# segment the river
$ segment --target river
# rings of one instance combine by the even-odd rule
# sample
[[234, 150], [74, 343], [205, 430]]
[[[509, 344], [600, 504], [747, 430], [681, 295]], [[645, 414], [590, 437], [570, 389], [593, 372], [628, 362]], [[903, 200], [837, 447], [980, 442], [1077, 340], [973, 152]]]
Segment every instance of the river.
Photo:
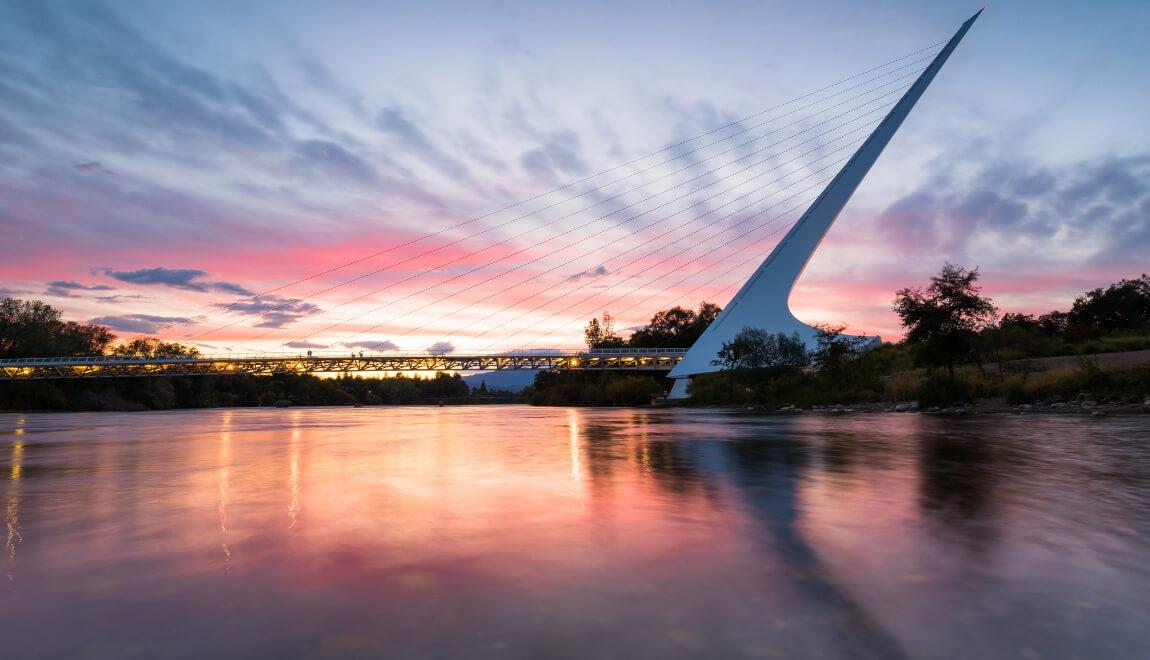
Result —
[[130, 413], [0, 415], [0, 487], [5, 525], [0, 592], [0, 644], [4, 658], [901, 658], [1150, 658], [1150, 417], [970, 416], [963, 418], [910, 414], [767, 417], [728, 411], [474, 406], [214, 410]]

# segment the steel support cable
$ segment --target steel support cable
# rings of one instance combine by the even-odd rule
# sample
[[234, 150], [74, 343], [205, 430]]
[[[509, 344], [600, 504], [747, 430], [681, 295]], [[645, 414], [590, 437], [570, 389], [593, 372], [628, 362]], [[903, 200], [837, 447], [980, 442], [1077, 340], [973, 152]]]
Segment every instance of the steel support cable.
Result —
[[[750, 263], [763, 259], [760, 253], [755, 255], [718, 275], [680, 296], [684, 299], [719, 279], [727, 276]], [[624, 314], [629, 314], [638, 307], [646, 303], [667, 293], [667, 292], [699, 274], [699, 272], [693, 272], [671, 284], [659, 291], [644, 298], [638, 303], [630, 307]], [[751, 248], [759, 246], [775, 235], [794, 226], [796, 221], [777, 228], [751, 243], [737, 250], [733, 254], [737, 254]], [[624, 295], [616, 298], [606, 304], [609, 305], [617, 302], [639, 288], [649, 285], [653, 280], [650, 280], [639, 287]], [[808, 202], [813, 202], [816, 197], [786, 211], [783, 215], [793, 212]], [[733, 287], [740, 283], [732, 283], [719, 291], [716, 295]], [[668, 341], [665, 340], [656, 347], [660, 347]], [[529, 345], [542, 337], [537, 338], [525, 346]], [[828, 177], [824, 182], [831, 180]], [[683, 266], [688, 265], [693, 262], [689, 262]], [[708, 255], [705, 254], [700, 257]]]
[[[701, 215], [693, 218], [629, 248], [605, 261], [604, 265], [654, 243], [660, 239], [680, 229], [785, 179], [795, 173], [788, 173], [720, 205]], [[535, 274], [527, 279], [487, 295], [434, 320], [412, 328], [388, 339], [394, 340], [430, 326], [492, 298], [512, 290], [584, 258], [586, 254]], [[798, 183], [842, 161], [838, 160], [832, 164], [808, 174], [767, 195], [723, 216], [709, 222], [698, 228], [699, 231], [706, 229], [765, 201]], [[500, 314], [540, 295], [544, 292], [538, 291], [472, 322], [454, 330], [440, 339], [446, 339], [460, 332]], [[387, 322], [392, 323], [463, 292], [494, 280], [501, 276], [494, 276], [414, 309]], [[692, 236], [683, 236], [621, 266], [617, 270], [625, 269], [640, 260], [653, 255]], [[864, 139], [857, 139], [827, 154], [821, 156], [809, 165], [856, 145]], [[733, 225], [706, 239], [703, 244], [751, 219], [749, 218]], [[874, 124], [869, 124], [836, 138], [832, 142], [859, 131], [871, 128]], [[645, 226], [641, 231], [667, 220], [669, 216]], [[568, 295], [591, 283], [589, 282], [561, 295]], [[360, 332], [352, 337], [371, 331], [380, 326], [376, 326]], [[794, 161], [789, 161], [778, 166], [780, 167]], [[545, 258], [550, 255], [543, 255], [540, 259]]]
[[[516, 271], [566, 250], [617, 227], [610, 227], [579, 239], [574, 243], [557, 249], [516, 266], [508, 271], [497, 274], [458, 290], [454, 290], [445, 296], [412, 309], [397, 317], [393, 317], [385, 323], [365, 329], [343, 339], [345, 341], [375, 329], [388, 323], [392, 323], [482, 285], [506, 277], [508, 273]], [[642, 232], [679, 214], [714, 198], [734, 191], [753, 180], [801, 159], [809, 154], [824, 150], [832, 144], [855, 133], [872, 128], [876, 122], [871, 122], [834, 138], [816, 148], [812, 149], [767, 170], [697, 203], [656, 220], [636, 230], [635, 233]], [[774, 179], [734, 198], [703, 214], [678, 225], [653, 238], [648, 238], [642, 243], [612, 258], [612, 260], [646, 245], [695, 221], [699, 220], [757, 192], [794, 174], [788, 173], [779, 178]], [[600, 246], [567, 261], [558, 264], [478, 300], [437, 319], [433, 323], [478, 304], [490, 298], [534, 280], [583, 259], [605, 246]], [[412, 297], [481, 269], [477, 268], [413, 293], [406, 297]], [[841, 147], [829, 153], [818, 156], [809, 166], [822, 159], [839, 152], [847, 147]], [[884, 108], [879, 108], [846, 123], [850, 123], [884, 110]], [[425, 326], [416, 326], [397, 336], [404, 336]], [[862, 140], [854, 140], [848, 146], [856, 144]], [[625, 222], [638, 218], [638, 214]], [[835, 128], [840, 130], [845, 124]], [[815, 137], [804, 142], [814, 141]]]
[[[755, 254], [741, 262], [681, 295], [685, 299], [700, 290], [725, 277], [751, 263], [762, 260], [762, 254]], [[645, 298], [628, 309], [624, 314], [629, 314], [638, 307], [645, 304], [654, 299], [665, 294], [675, 287], [698, 275], [700, 272], [693, 272], [661, 290]], [[795, 223], [791, 223], [770, 232], [754, 242], [736, 250], [733, 254], [737, 254], [753, 247], [757, 247], [779, 232], [790, 228]], [[734, 282], [715, 293], [716, 296], [736, 286], [740, 286], [745, 282]], [[665, 340], [658, 345], [660, 347], [670, 340]]]
[[[767, 211], [806, 193], [828, 182], [832, 177], [827, 177], [796, 193], [760, 210], [728, 228], [716, 233], [693, 247], [700, 247], [730, 230], [758, 217]], [[585, 297], [573, 306], [578, 306], [584, 302], [609, 291], [629, 280], [633, 279], [642, 273], [657, 267], [683, 255], [682, 252], [671, 257], [665, 258], [633, 275], [629, 275], [617, 282], [589, 296]], [[507, 322], [512, 322], [546, 307], [562, 297], [583, 289], [598, 280], [590, 280], [573, 289], [556, 296], [545, 302], [521, 313]], [[774, 195], [769, 195], [763, 198], [732, 212], [710, 224], [715, 224], [755, 206], [768, 199]], [[620, 272], [634, 264], [661, 251], [666, 247], [661, 247], [651, 252], [634, 259], [620, 267], [616, 272]], [[446, 335], [443, 340], [478, 323], [485, 321], [507, 309], [503, 309], [473, 322]], [[495, 328], [490, 328], [472, 337], [473, 339], [484, 336], [492, 332]], [[549, 320], [558, 314], [568, 312], [570, 307], [543, 319], [543, 321]], [[767, 221], [749, 231], [761, 228], [772, 221]], [[797, 183], [819, 172], [817, 171], [793, 183]], [[848, 160], [844, 158], [834, 162], [831, 166]], [[747, 232], [736, 238], [742, 238], [746, 236]], [[688, 237], [684, 237], [675, 241], [676, 243]], [[532, 294], [528, 299], [541, 294]], [[676, 268], [668, 272], [675, 272]], [[688, 248], [688, 252], [694, 248]]]
[[[733, 121], [706, 132], [680, 141], [658, 150], [544, 192], [529, 198], [510, 204], [460, 223], [369, 255], [358, 258], [271, 289], [213, 308], [227, 311], [237, 306], [343, 269], [463, 227], [470, 224], [540, 199], [626, 167], [745, 122], [828, 90], [945, 44], [944, 40], [891, 60], [815, 90], [803, 94], [771, 107]], [[157, 327], [153, 333], [179, 325], [206, 318], [207, 311], [179, 322], [173, 322]], [[930, 55], [893, 70], [897, 71], [934, 57]], [[719, 140], [725, 140], [753, 129], [743, 129]], [[874, 77], [871, 81], [890, 74], [889, 73]], [[571, 199], [587, 194], [581, 193]]]
[[[814, 198], [810, 198], [765, 221], [748, 231], [727, 241], [720, 245], [688, 261], [673, 268], [665, 274], [657, 275], [638, 286], [606, 303], [607, 307], [631, 295], [636, 291], [650, 285], [657, 280], [680, 270], [707, 257], [721, 249], [745, 237], [751, 233], [767, 226], [811, 202]], [[575, 303], [544, 318], [541, 323], [565, 313], [589, 300], [590, 300], [611, 290], [628, 280], [635, 279], [641, 273], [646, 272], [661, 265], [675, 258], [671, 257], [663, 260], [600, 291], [586, 297]], [[752, 215], [749, 219], [757, 217], [767, 210], [817, 188], [821, 185], [830, 181], [834, 177], [828, 177], [778, 203], [772, 205]], [[519, 346], [515, 350], [524, 349], [543, 338], [565, 328], [569, 324], [561, 322], [560, 326]], [[558, 298], [530, 310], [535, 311], [544, 307]], [[498, 344], [490, 344], [482, 350], [484, 351], [494, 348]], [[698, 273], [692, 273], [685, 278], [681, 278], [680, 283]], [[766, 237], [755, 241], [752, 245], [756, 245], [762, 242]], [[670, 287], [664, 289], [655, 295], [663, 295]], [[507, 337], [508, 338], [521, 334], [522, 330]], [[736, 253], [743, 251], [746, 247], [738, 249]], [[490, 330], [476, 336], [486, 335]], [[776, 230], [766, 236], [770, 236], [777, 232]], [[844, 158], [839, 163], [849, 160]]]
[[[564, 220], [635, 191], [696, 167], [698, 163], [709, 161], [758, 141], [762, 137], [757, 137], [702, 159], [695, 163], [671, 172], [580, 209], [517, 234], [495, 244], [478, 249], [387, 286], [365, 295], [346, 300], [321, 312], [325, 313], [361, 299], [384, 291], [422, 276], [432, 271], [464, 260], [497, 246], [505, 244], [535, 231], [554, 225]], [[528, 214], [523, 215], [486, 229], [409, 257], [405, 259], [357, 276], [303, 296], [284, 301], [277, 306], [266, 309], [262, 313], [278, 311], [289, 307], [307, 299], [316, 297], [342, 287], [417, 260], [423, 257], [464, 242], [488, 232], [499, 229], [564, 202], [560, 202]], [[864, 102], [853, 108], [809, 127], [790, 136], [717, 168], [651, 196], [647, 200], [698, 179], [705, 175], [773, 147], [801, 134], [842, 117], [869, 104], [890, 96], [906, 88], [902, 87]], [[912, 72], [881, 84], [862, 93], [821, 109], [805, 117], [775, 129], [775, 132], [801, 124], [813, 117], [866, 96], [889, 85], [917, 76], [921, 71]], [[634, 174], [625, 176], [564, 201], [568, 201], [618, 182], [698, 151], [697, 149], [679, 155]], [[234, 326], [244, 322], [247, 318], [240, 318], [229, 323], [202, 332], [188, 338], [194, 340]], [[752, 130], [787, 115], [811, 106], [803, 106], [771, 120], [747, 129]], [[246, 340], [240, 344], [255, 341], [280, 329], [276, 328], [271, 331]], [[568, 232], [542, 240], [545, 242], [566, 234]], [[837, 94], [818, 101], [820, 102], [834, 98]]]
[[[410, 298], [431, 289], [536, 248], [550, 241], [571, 233], [688, 184], [788, 141], [802, 134], [848, 115], [870, 104], [898, 94], [904, 90], [905, 86], [869, 100], [835, 116], [806, 128], [771, 144], [753, 151], [730, 162], [697, 175], [688, 180], [678, 183], [638, 201], [627, 205], [561, 233], [547, 238], [493, 261], [485, 263], [464, 273], [456, 275], [431, 286], [388, 303], [393, 304]], [[507, 243], [534, 230], [529, 230], [482, 249], [458, 257], [372, 291], [353, 297], [325, 310], [329, 311], [378, 294], [419, 278], [432, 271], [457, 263], [491, 248]], [[770, 157], [762, 159], [731, 174], [710, 183], [694, 191], [696, 192], [758, 166], [792, 149], [830, 134], [855, 121], [879, 110], [872, 110], [804, 141], [794, 144]], [[383, 305], [367, 312], [337, 322], [301, 338], [297, 338], [292, 341], [302, 341], [380, 310], [388, 305]], [[279, 330], [278, 328], [248, 339], [240, 344], [256, 341]], [[644, 212], [651, 212], [692, 194], [688, 193]], [[584, 211], [584, 209], [556, 219], [553, 223]], [[616, 227], [636, 219], [639, 215], [619, 223]], [[609, 201], [626, 193], [622, 193], [602, 201]], [[676, 171], [673, 174], [693, 168], [687, 167]], [[660, 179], [635, 188], [641, 188]], [[905, 77], [913, 77], [913, 73]]]
[[[495, 261], [484, 264], [465, 272], [451, 277], [387, 303], [371, 310], [358, 314], [315, 331], [303, 337], [293, 340], [293, 342], [304, 341], [324, 332], [348, 323], [362, 317], [376, 312], [390, 305], [406, 300], [460, 278], [468, 275], [489, 266], [535, 248], [542, 244], [559, 237], [590, 225], [614, 214], [647, 201], [652, 198], [691, 182], [723, 168], [718, 168], [701, 174], [684, 183], [677, 184], [661, 192], [639, 201], [623, 207], [603, 216], [590, 221], [556, 236], [551, 237], [535, 245], [529, 246], [518, 251], [505, 256]], [[777, 155], [759, 161], [749, 166], [740, 169], [733, 173], [715, 180], [700, 188], [684, 194], [634, 216], [620, 223], [614, 227], [609, 227], [577, 241], [576, 244], [590, 238], [632, 221], [649, 213], [663, 207], [690, 196], [704, 189], [752, 169], [778, 155]], [[675, 213], [680, 213], [688, 209], [706, 202], [722, 195], [727, 194], [750, 181], [808, 154], [819, 150], [824, 147], [820, 147], [807, 152], [792, 160], [770, 169], [738, 184], [704, 199], [692, 205], [678, 211]], [[382, 289], [367, 293], [340, 304], [345, 304], [374, 295], [378, 293], [421, 276], [423, 272], [387, 286]], [[814, 140], [821, 136], [835, 131], [843, 126], [836, 127], [836, 128], [797, 144], [779, 153], [785, 153], [793, 148]], [[379, 324], [360, 331], [342, 340], [346, 342], [350, 338], [357, 336], [375, 329], [385, 324]], [[881, 109], [871, 111], [842, 125], [845, 125], [850, 123], [875, 112], [881, 111]], [[768, 146], [732, 162], [738, 162], [738, 160], [743, 160], [770, 147]], [[535, 260], [536, 261], [550, 255], [568, 248], [572, 246], [568, 246], [565, 248], [561, 248]], [[266, 333], [246, 341], [253, 341], [271, 333]], [[883, 96], [888, 96], [899, 93], [901, 89], [889, 93]], [[785, 139], [775, 144], [779, 144], [786, 141]], [[842, 116], [850, 113], [848, 112], [838, 116]], [[440, 268], [447, 263], [439, 266]], [[289, 342], [285, 342], [282, 346]]]
[[[740, 269], [756, 261], [761, 261], [763, 255], [755, 254], [691, 290], [681, 295], [683, 299]], [[632, 306], [625, 314], [629, 313], [636, 308], [664, 294], [668, 291], [697, 275], [698, 271], [681, 279], [658, 292], [645, 298], [636, 305]], [[754, 242], [736, 250], [735, 255], [752, 247], [756, 247], [781, 231], [788, 229], [796, 223], [791, 223], [774, 230]], [[746, 280], [732, 283], [717, 291], [714, 295], [718, 296], [736, 286], [741, 286]], [[666, 339], [655, 347], [661, 347], [671, 339]]]
[[[606, 305], [610, 305], [631, 295], [642, 288], [650, 285], [653, 281], [677, 271], [698, 261], [744, 237], [752, 231], [759, 229], [805, 206], [818, 197], [816, 196], [802, 202], [775, 216], [741, 236], [736, 236], [723, 244], [674, 268], [666, 274], [657, 276], [606, 303]], [[562, 322], [559, 326], [537, 337], [513, 350], [523, 350], [536, 342], [569, 326], [571, 322]], [[602, 293], [598, 292], [584, 298], [578, 302], [554, 313], [542, 320], [545, 321], [565, 313]], [[522, 333], [523, 329], [507, 337], [508, 339]], [[492, 344], [481, 350], [486, 351], [496, 345]], [[639, 272], [644, 272], [658, 265], [657, 264]], [[627, 279], [632, 279], [636, 276], [632, 276]], [[827, 181], [834, 177], [828, 177]], [[809, 190], [816, 186], [812, 186]]]
[[[773, 217], [694, 258], [677, 266], [666, 273], [655, 277], [624, 295], [613, 300], [607, 304], [612, 304], [660, 278], [669, 275], [698, 261], [770, 224], [794, 210], [793, 208]], [[632, 274], [602, 290], [585, 297], [578, 301], [541, 319], [535, 326], [566, 313], [589, 300], [613, 290], [627, 281], [635, 278], [681, 256], [677, 254], [663, 259], [642, 269], [636, 273]], [[821, 186], [834, 177], [827, 177], [796, 193], [756, 212], [737, 224], [743, 224], [748, 221], [760, 217], [767, 211]], [[544, 308], [557, 300], [558, 296], [551, 300], [524, 312], [508, 321], [513, 322], [529, 314]], [[842, 158], [818, 170], [823, 171], [850, 159]], [[725, 232], [720, 232], [695, 247], [700, 247]], [[563, 295], [568, 295], [589, 285], [590, 281]], [[525, 330], [520, 330], [505, 338], [505, 340], [520, 334]], [[489, 333], [494, 329], [489, 329], [475, 336], [480, 337]], [[482, 350], [487, 350], [497, 344], [491, 344]], [[734, 215], [746, 209], [742, 209], [729, 215]], [[635, 263], [641, 259], [636, 259], [630, 263]], [[561, 328], [555, 328], [552, 332], [557, 331]]]
[[[571, 325], [571, 322], [562, 322], [560, 325], [528, 342], [506, 352], [515, 353], [528, 350], [531, 345]], [[729, 269], [719, 276], [683, 295], [689, 295], [711, 283], [760, 258], [760, 255], [756, 255], [742, 262], [736, 267]], [[645, 297], [641, 302], [629, 309], [634, 309], [652, 299], [664, 294], [671, 288], [697, 275], [699, 272], [692, 272], [675, 283], [650, 296]], [[772, 236], [793, 226], [793, 222], [773, 230], [745, 248], [740, 248], [736, 253], [741, 252], [745, 249], [760, 245]], [[649, 285], [658, 278], [654, 278], [607, 302], [605, 306], [611, 305], [631, 295], [635, 292]], [[780, 218], [802, 208], [808, 203], [812, 202], [818, 197], [812, 197], [780, 214], [773, 219]], [[493, 349], [497, 344], [491, 344], [481, 350], [486, 351]], [[722, 291], [729, 289], [736, 284], [726, 286]], [[663, 341], [658, 347], [662, 346], [667, 341]], [[681, 266], [686, 266], [693, 262], [689, 262]], [[709, 255], [705, 254], [699, 257], [701, 258]], [[676, 268], [672, 272], [680, 269]]]
[[[687, 292], [684, 297], [688, 296], [722, 278], [747, 265], [762, 259], [761, 255], [757, 254], [715, 277]], [[744, 283], [741, 281], [732, 283], [717, 291], [714, 295], [717, 296], [736, 286], [740, 286]], [[755, 243], [756, 245], [762, 242], [767, 238], [776, 234], [783, 229], [787, 229], [795, 223], [791, 224], [771, 232]], [[667, 291], [666, 289], [655, 295], [661, 295]], [[658, 346], [665, 344], [666, 340]], [[736, 252], [741, 252], [744, 248]]]
[[[393, 304], [413, 297], [428, 290], [432, 289], [496, 263], [506, 260], [535, 248], [545, 243], [593, 224], [598, 221], [671, 191], [740, 161], [749, 158], [770, 148], [786, 142], [797, 136], [845, 116], [865, 106], [901, 92], [904, 88], [900, 88], [870, 100], [836, 116], [807, 128], [772, 144], [752, 152], [730, 162], [696, 176], [689, 180], [671, 186], [664, 190], [633, 203], [562, 233], [548, 238], [491, 262], [486, 263], [461, 274], [446, 279], [436, 284], [388, 303]], [[808, 143], [835, 132], [852, 123], [882, 110], [886, 106], [882, 106], [878, 109], [872, 110], [813, 137], [793, 145], [771, 157], [763, 159], [739, 170], [732, 174], [710, 183], [695, 191], [708, 187], [758, 166], [772, 158], [804, 144]], [[377, 294], [423, 276], [432, 270], [439, 269], [458, 262], [483, 251], [480, 250], [437, 265], [433, 268], [426, 270], [380, 288], [344, 301], [333, 307], [326, 309], [328, 311]], [[291, 340], [294, 342], [306, 340], [318, 334], [355, 320], [367, 314], [373, 313], [388, 306], [384, 305], [364, 313], [337, 322], [304, 337]], [[258, 340], [280, 330], [276, 328], [243, 341], [240, 345]], [[686, 197], [691, 193], [681, 196], [645, 212], [650, 212]], [[616, 227], [631, 221], [644, 214], [640, 214], [620, 223]], [[507, 239], [494, 246], [506, 243], [528, 232]], [[592, 237], [585, 237], [576, 243], [581, 242]], [[610, 229], [609, 228], [594, 235], [600, 234]], [[806, 153], [813, 153], [816, 149]]]

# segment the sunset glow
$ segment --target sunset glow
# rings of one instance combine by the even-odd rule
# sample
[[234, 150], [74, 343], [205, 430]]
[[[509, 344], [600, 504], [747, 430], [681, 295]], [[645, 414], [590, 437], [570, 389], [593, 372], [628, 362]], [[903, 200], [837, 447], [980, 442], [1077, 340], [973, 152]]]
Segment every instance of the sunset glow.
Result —
[[[2, 10], [0, 41], [6, 103], [0, 113], [0, 294], [46, 300], [77, 320], [106, 324], [123, 337], [152, 332], [208, 351], [487, 350], [577, 346], [585, 320], [608, 310], [623, 329], [644, 323], [659, 308], [708, 300], [723, 305], [862, 137], [915, 69], [907, 59], [835, 124], [813, 128], [832, 114], [829, 103], [776, 119], [770, 113], [646, 160], [640, 158], [938, 42], [964, 14], [943, 6], [913, 12], [840, 4], [835, 11], [738, 6], [722, 25], [735, 33], [717, 39], [714, 14], [654, 13], [593, 5], [576, 9], [520, 6], [502, 20], [480, 17], [467, 4], [442, 14], [361, 6], [361, 20], [348, 25], [314, 7], [254, 3], [241, 10], [217, 2], [185, 7], [127, 2], [65, 6], [13, 3]], [[889, 307], [894, 290], [921, 282], [947, 260], [981, 268], [986, 288], [1003, 309], [1037, 313], [1065, 307], [1082, 291], [1142, 272], [1150, 249], [1150, 137], [1140, 111], [1148, 102], [1146, 86], [1123, 85], [1125, 98], [1098, 99], [1098, 90], [1139, 78], [1131, 52], [1146, 27], [1146, 11], [1128, 8], [1127, 18], [1074, 6], [1015, 3], [996, 8], [962, 58], [950, 65], [846, 209], [795, 290], [792, 307], [804, 321], [846, 323], [850, 330], [896, 338], [902, 333]], [[1090, 28], [1061, 34], [1069, 43], [1057, 50], [1018, 23], [1037, 20], [1050, 30], [1089, 21]], [[704, 58], [675, 49], [677, 38], [707, 41]], [[832, 47], [808, 47], [815, 24]], [[683, 156], [709, 140], [716, 146]]]

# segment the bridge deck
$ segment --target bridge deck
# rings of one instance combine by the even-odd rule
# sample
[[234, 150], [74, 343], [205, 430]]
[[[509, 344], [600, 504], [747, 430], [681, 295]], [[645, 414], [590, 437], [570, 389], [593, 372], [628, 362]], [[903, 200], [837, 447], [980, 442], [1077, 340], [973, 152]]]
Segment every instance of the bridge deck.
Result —
[[388, 354], [331, 356], [271, 355], [133, 358], [112, 356], [8, 359], [0, 361], [0, 381], [44, 379], [216, 375], [250, 374], [255, 375], [283, 374], [422, 371], [572, 370], [607, 370], [668, 371], [682, 359], [687, 349], [613, 349], [578, 352], [547, 352], [495, 355], [392, 355]]

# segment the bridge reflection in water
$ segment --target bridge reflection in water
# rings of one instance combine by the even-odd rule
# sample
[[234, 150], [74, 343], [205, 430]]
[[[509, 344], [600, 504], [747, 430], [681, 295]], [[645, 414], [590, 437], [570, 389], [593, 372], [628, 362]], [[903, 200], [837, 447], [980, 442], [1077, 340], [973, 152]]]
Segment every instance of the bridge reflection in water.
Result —
[[169, 357], [162, 356], [142, 358], [110, 356], [12, 359], [0, 361], [0, 380], [21, 380], [75, 378], [218, 375], [250, 374], [258, 375], [321, 373], [431, 371], [566, 370], [619, 370], [668, 371], [680, 362], [687, 349], [673, 348], [646, 349], [598, 349], [590, 351], [539, 351], [505, 354], [439, 355], [359, 354], [329, 355], [270, 354], [238, 356]]
[[6, 540], [0, 589], [5, 657], [274, 657], [655, 658], [1150, 658], [1146, 593], [1150, 593], [1150, 458], [1144, 450], [1150, 419], [980, 416], [959, 420], [931, 415], [761, 416], [734, 411], [681, 409], [567, 409], [513, 406], [208, 410], [163, 412], [0, 415], [0, 484]]

